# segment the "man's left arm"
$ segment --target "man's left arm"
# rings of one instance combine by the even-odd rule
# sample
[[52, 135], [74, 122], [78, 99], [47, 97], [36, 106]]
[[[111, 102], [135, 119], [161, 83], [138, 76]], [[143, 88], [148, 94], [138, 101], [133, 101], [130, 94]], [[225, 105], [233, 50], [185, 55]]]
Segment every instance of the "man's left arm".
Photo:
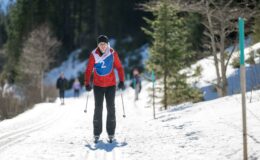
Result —
[[114, 51], [114, 56], [115, 60], [114, 61], [114, 65], [118, 72], [120, 82], [124, 82], [124, 70], [122, 66], [121, 62], [117, 53], [115, 52]]

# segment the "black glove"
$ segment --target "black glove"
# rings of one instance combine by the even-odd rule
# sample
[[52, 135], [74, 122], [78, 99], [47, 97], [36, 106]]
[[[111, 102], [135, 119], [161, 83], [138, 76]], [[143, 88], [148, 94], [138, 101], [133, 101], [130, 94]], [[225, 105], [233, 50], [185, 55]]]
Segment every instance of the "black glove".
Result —
[[85, 87], [87, 91], [91, 91], [92, 90], [92, 86], [88, 84], [89, 85], [85, 85]]
[[118, 85], [118, 88], [124, 90], [125, 88], [124, 82], [122, 81], [120, 81]]

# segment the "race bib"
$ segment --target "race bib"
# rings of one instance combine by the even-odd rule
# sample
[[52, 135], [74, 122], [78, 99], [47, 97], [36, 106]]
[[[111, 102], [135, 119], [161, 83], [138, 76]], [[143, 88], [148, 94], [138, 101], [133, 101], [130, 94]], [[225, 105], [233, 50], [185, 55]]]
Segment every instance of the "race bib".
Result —
[[113, 55], [110, 51], [108, 52], [107, 52], [100, 57], [98, 54], [94, 53], [93, 54], [95, 59], [95, 63], [94, 67], [96, 72], [99, 76], [105, 76], [109, 74], [110, 74], [113, 69], [113, 65], [114, 59]]

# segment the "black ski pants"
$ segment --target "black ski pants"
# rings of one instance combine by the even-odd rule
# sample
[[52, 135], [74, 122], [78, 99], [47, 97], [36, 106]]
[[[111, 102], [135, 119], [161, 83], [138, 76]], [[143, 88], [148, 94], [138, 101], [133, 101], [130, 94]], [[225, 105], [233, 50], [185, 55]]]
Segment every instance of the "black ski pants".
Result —
[[65, 91], [60, 89], [59, 92], [60, 100], [63, 105], [64, 103]]
[[93, 122], [94, 128], [94, 136], [99, 136], [102, 132], [102, 120], [103, 104], [104, 96], [106, 100], [107, 115], [106, 128], [108, 135], [114, 135], [116, 126], [115, 106], [115, 97], [116, 87], [114, 86], [104, 87], [94, 86], [95, 107], [94, 114]]
[[61, 89], [60, 88], [59, 93], [60, 99], [64, 99], [65, 91]]

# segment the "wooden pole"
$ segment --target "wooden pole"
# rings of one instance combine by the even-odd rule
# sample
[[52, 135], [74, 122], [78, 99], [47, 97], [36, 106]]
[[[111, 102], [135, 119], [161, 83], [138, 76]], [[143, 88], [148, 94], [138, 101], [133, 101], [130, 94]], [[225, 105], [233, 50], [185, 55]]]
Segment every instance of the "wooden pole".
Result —
[[246, 116], [246, 99], [245, 95], [246, 91], [246, 75], [245, 71], [244, 56], [244, 20], [241, 18], [239, 18], [239, 34], [240, 52], [240, 76], [241, 86], [242, 104], [242, 115], [243, 133], [243, 154], [244, 158], [242, 159], [246, 160], [248, 159], [247, 148], [247, 133]]

